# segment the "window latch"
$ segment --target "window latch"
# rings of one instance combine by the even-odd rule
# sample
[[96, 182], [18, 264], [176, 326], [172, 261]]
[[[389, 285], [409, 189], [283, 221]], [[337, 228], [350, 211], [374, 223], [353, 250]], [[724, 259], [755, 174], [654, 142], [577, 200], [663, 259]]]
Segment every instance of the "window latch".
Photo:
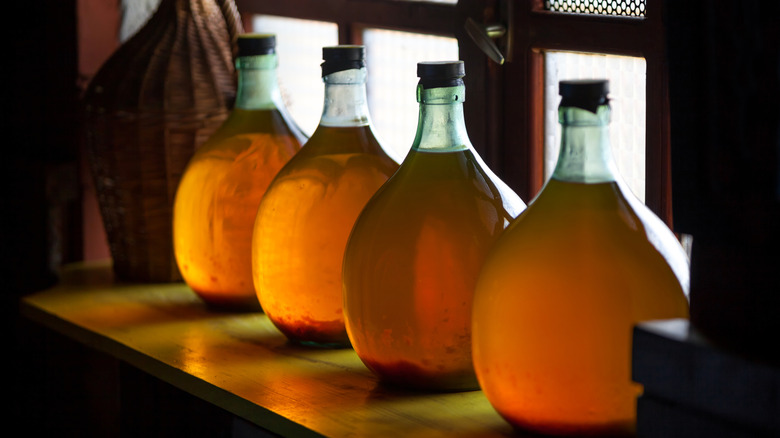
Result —
[[485, 54], [491, 59], [500, 65], [504, 63], [506, 58], [496, 44], [494, 40], [505, 36], [507, 32], [507, 28], [502, 24], [491, 24], [483, 25], [478, 23], [470, 17], [468, 17], [464, 26], [467, 33], [470, 37]]

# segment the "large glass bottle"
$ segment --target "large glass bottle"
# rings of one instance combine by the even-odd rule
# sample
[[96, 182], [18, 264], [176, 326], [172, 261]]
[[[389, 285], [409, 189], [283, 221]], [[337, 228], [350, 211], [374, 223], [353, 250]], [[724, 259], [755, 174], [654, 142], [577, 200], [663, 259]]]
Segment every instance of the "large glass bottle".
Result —
[[349, 233], [358, 215], [373, 194], [398, 169], [398, 164], [387, 155], [374, 135], [366, 98], [365, 50], [363, 46], [336, 46], [323, 48], [322, 76], [325, 86], [324, 110], [320, 123], [305, 146], [279, 173], [272, 183], [258, 210], [252, 245], [254, 283], [260, 303], [271, 321], [290, 339], [297, 342], [325, 346], [348, 346], [348, 340], [343, 319], [341, 270], [344, 251]]
[[684, 317], [688, 315], [689, 262], [683, 249], [666, 225], [630, 193], [620, 180], [611, 157], [608, 135], [610, 108], [607, 97], [608, 81], [561, 81], [559, 119], [562, 126], [561, 152], [553, 175], [525, 212], [508, 228], [491, 251], [480, 275], [474, 304], [473, 331], [475, 369], [486, 396], [499, 413], [514, 426], [548, 434], [631, 434], [635, 423], [635, 403], [641, 387], [631, 381], [631, 331], [634, 324], [643, 320]]
[[485, 166], [469, 141], [464, 121], [463, 106], [465, 95], [463, 62], [418, 63], [419, 84], [416, 92], [420, 108], [418, 129], [412, 148], [398, 171], [373, 197], [359, 217], [351, 234], [344, 259], [344, 286], [345, 312], [349, 337], [358, 356], [382, 380], [392, 384], [423, 389], [448, 390], [474, 389], [478, 387], [472, 364], [471, 347], [471, 307], [477, 276], [489, 249], [508, 224], [525, 208], [525, 204]]
[[238, 86], [235, 106], [228, 118], [195, 154], [187, 165], [175, 198], [173, 220], [174, 250], [178, 266], [186, 283], [209, 305], [239, 309], [260, 309], [253, 286], [251, 267], [251, 239], [257, 208], [273, 177], [300, 148], [305, 138], [287, 113], [281, 98], [276, 76], [275, 36], [263, 34], [245, 34], [238, 37]]

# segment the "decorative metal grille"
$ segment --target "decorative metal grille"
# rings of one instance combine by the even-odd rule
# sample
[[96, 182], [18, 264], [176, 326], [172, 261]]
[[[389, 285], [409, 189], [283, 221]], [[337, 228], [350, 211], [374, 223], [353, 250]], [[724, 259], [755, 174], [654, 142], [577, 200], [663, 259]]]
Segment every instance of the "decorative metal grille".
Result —
[[646, 0], [545, 0], [545, 9], [549, 11], [558, 12], [587, 14], [619, 16], [644, 17], [646, 10]]

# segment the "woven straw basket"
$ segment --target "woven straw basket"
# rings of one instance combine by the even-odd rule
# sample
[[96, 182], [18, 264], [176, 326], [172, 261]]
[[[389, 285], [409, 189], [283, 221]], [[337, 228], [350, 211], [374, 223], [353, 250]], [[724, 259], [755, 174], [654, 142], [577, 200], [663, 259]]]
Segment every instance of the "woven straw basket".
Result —
[[181, 279], [174, 259], [172, 241], [172, 205], [177, 186], [186, 164], [194, 152], [226, 118], [235, 96], [234, 46], [242, 24], [233, 0], [162, 0], [156, 12], [139, 32], [119, 48], [101, 68], [89, 85], [84, 97], [86, 151], [93, 175], [116, 274], [122, 280], [152, 282], [176, 281]]

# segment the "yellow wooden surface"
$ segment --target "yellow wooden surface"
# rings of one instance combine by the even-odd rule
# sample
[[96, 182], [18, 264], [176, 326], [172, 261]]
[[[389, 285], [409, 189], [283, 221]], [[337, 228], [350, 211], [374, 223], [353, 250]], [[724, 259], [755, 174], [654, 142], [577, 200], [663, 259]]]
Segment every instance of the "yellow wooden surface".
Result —
[[55, 288], [23, 298], [21, 309], [26, 316], [87, 345], [114, 356], [268, 430], [284, 435], [348, 437], [352, 436], [453, 437], [489, 437], [511, 435], [512, 430], [493, 409], [480, 391], [456, 393], [420, 393], [399, 390], [380, 385], [351, 349], [329, 350], [306, 348], [288, 343], [263, 314], [217, 312], [207, 308], [184, 284], [115, 284], [108, 264], [80, 264], [65, 268], [60, 284]]

